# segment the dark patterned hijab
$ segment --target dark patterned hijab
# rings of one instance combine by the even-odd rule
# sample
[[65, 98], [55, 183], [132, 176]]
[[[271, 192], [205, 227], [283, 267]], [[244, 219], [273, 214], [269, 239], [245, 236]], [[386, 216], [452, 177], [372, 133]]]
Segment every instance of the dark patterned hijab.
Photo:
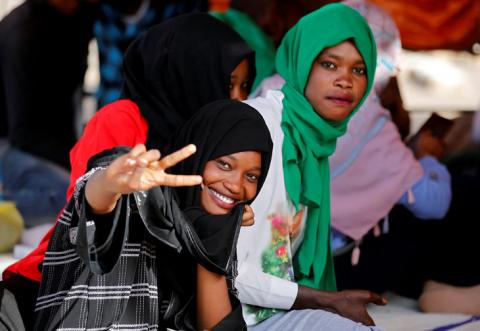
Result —
[[149, 127], [146, 144], [148, 148], [162, 148], [180, 126], [186, 121], [201, 107], [213, 101], [230, 97], [229, 88], [231, 71], [246, 57], [249, 61], [249, 83], [253, 82], [255, 76], [254, 53], [238, 34], [224, 23], [204, 13], [198, 13], [179, 16], [153, 27], [131, 44], [124, 58], [125, 83], [123, 91], [123, 96], [132, 100], [139, 106], [141, 113], [147, 120]]

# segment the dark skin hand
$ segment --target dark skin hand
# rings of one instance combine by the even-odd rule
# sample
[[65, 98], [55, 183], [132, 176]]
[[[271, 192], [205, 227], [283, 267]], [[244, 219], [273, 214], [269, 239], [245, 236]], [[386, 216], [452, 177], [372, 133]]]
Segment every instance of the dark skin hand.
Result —
[[344, 317], [363, 324], [369, 326], [375, 325], [374, 321], [368, 313], [366, 308], [368, 304], [387, 305], [387, 300], [379, 295], [369, 291], [363, 290], [345, 290], [337, 292], [321, 291], [299, 285], [297, 297], [291, 309], [295, 310], [304, 309], [320, 309], [329, 311], [340, 315]]
[[440, 139], [434, 136], [431, 131], [425, 131], [419, 132], [419, 136], [414, 149], [414, 153], [418, 160], [419, 159], [428, 155], [433, 156], [440, 160], [444, 157], [445, 151], [445, 143]]

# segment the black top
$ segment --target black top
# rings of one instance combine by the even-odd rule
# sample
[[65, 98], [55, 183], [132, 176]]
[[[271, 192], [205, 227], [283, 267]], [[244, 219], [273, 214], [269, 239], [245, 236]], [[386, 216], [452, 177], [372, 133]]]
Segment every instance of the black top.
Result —
[[68, 168], [68, 154], [75, 141], [74, 123], [75, 103], [79, 104], [87, 62], [88, 44], [92, 36], [92, 29], [95, 12], [95, 8], [83, 2], [73, 15], [67, 16], [48, 5], [45, 0], [28, 0], [8, 14], [0, 23], [0, 109], [0, 134], [8, 137], [12, 145], [41, 157], [48, 159]]

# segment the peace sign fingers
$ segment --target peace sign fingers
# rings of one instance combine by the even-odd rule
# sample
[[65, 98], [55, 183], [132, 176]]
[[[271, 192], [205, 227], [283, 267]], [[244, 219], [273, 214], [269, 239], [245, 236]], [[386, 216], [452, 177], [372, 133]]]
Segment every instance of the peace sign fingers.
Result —
[[162, 185], [167, 186], [176, 186], [174, 187], [183, 186], [193, 186], [201, 184], [203, 180], [201, 176], [195, 175], [183, 175], [165, 174]]
[[158, 165], [160, 169], [164, 170], [169, 168], [184, 160], [192, 155], [196, 152], [196, 146], [192, 144], [190, 144], [173, 153], [168, 155], [161, 159], [160, 160]]

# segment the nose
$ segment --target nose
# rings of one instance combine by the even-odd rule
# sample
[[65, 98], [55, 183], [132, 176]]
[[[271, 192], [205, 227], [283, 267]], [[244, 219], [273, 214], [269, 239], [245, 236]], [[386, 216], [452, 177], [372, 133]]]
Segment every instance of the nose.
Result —
[[335, 81], [335, 86], [337, 86], [343, 89], [352, 88], [353, 84], [352, 75], [352, 73], [347, 70], [341, 70]]
[[231, 193], [236, 195], [240, 195], [242, 189], [243, 181], [241, 175], [233, 175], [223, 182], [224, 185]]

